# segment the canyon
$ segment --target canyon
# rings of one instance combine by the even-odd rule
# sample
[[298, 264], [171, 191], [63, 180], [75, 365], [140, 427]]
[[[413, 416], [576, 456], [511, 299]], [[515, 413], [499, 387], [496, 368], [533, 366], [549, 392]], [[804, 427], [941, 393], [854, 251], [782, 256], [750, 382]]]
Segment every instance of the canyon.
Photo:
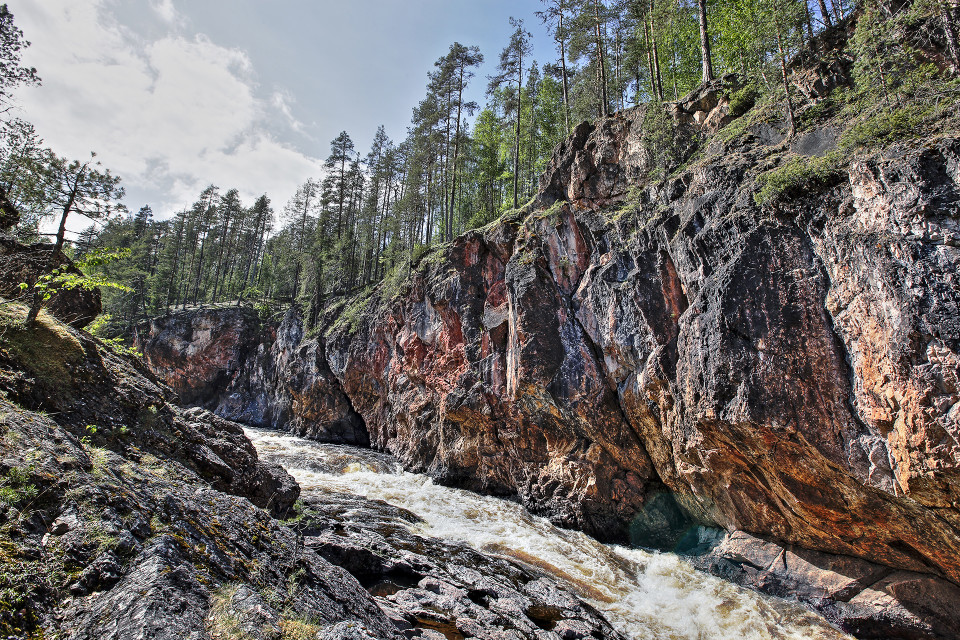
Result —
[[[960, 413], [960, 140], [947, 136], [893, 145], [881, 153], [857, 155], [828, 176], [760, 198], [771, 172], [793, 161], [816, 162], [839, 148], [839, 134], [827, 126], [789, 140], [775, 120], [746, 123], [738, 136], [709, 136], [697, 155], [659, 180], [649, 175], [663, 160], [648, 137], [643, 106], [577, 128], [556, 151], [534, 202], [427, 254], [373, 288], [331, 302], [319, 325], [307, 333], [296, 308], [270, 319], [244, 308], [193, 309], [157, 318], [138, 332], [146, 363], [183, 401], [250, 425], [284, 429], [321, 441], [367, 445], [395, 456], [409, 471], [425, 473], [439, 483], [520, 501], [531, 512], [604, 541], [695, 552], [704, 568], [759, 589], [800, 598], [865, 638], [895, 629], [905, 637], [950, 637], [960, 632], [960, 512], [957, 505]], [[680, 103], [677, 131], [730, 119], [727, 78]]]

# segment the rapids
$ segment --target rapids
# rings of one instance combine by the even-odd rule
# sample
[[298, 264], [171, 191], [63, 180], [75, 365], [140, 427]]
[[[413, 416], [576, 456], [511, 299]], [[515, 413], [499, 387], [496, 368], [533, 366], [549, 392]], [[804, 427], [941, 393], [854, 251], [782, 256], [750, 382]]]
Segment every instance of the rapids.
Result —
[[757, 594], [698, 571], [678, 555], [602, 544], [582, 533], [557, 528], [543, 518], [530, 515], [520, 504], [434, 484], [428, 476], [405, 472], [396, 460], [382, 453], [338, 445], [326, 445], [275, 432], [246, 429], [261, 458], [283, 465], [298, 481], [305, 495], [337, 490], [387, 502], [417, 514], [425, 522], [414, 526], [414, 533], [467, 544], [483, 552], [502, 556], [545, 572], [570, 586], [580, 597], [602, 611], [612, 625], [628, 637], [637, 639], [688, 640], [828, 640], [849, 638], [818, 616], [797, 604]]

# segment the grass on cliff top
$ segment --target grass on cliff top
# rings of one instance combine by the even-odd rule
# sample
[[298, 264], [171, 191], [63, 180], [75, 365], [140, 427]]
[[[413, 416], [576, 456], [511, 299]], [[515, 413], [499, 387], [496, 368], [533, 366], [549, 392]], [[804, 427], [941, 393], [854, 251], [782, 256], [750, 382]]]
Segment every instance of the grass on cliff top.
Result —
[[50, 387], [64, 386], [71, 377], [69, 366], [81, 362], [85, 356], [83, 346], [67, 327], [54, 318], [45, 311], [41, 311], [34, 326], [28, 328], [25, 323], [28, 310], [23, 304], [4, 302], [0, 304], [0, 350], [9, 360], [22, 367], [41, 382]]
[[354, 334], [359, 328], [362, 317], [373, 298], [375, 289], [374, 287], [367, 287], [345, 306], [342, 312], [327, 330], [324, 336], [328, 337], [342, 330], [346, 329], [349, 334]]

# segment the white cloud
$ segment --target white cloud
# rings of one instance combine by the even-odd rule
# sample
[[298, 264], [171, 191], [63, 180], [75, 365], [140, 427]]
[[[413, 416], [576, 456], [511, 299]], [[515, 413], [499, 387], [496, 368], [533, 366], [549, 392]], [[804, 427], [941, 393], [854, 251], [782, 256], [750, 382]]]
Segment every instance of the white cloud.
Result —
[[176, 24], [180, 22], [180, 17], [176, 9], [173, 4], [172, 0], [160, 0], [156, 1], [152, 1], [151, 6], [158, 16], [165, 22], [169, 24]]
[[[164, 217], [191, 201], [204, 186], [213, 183], [225, 189], [236, 186], [247, 199], [266, 193], [281, 204], [303, 180], [320, 172], [320, 162], [266, 133], [268, 122], [283, 121], [294, 133], [303, 127], [289, 109], [294, 97], [282, 91], [260, 98], [250, 58], [241, 50], [221, 47], [201, 34], [186, 36], [172, 33], [148, 42], [116, 23], [103, 0], [31, 0], [19, 8], [16, 18], [32, 43], [26, 62], [39, 68], [44, 86], [22, 90], [19, 98], [26, 115], [57, 153], [82, 158], [94, 149], [105, 166], [122, 177], [127, 188], [154, 195], [153, 209]], [[176, 22], [178, 16], [170, 0], [151, 3], [155, 11], [167, 22]]]
[[297, 132], [302, 132], [305, 126], [292, 114], [291, 103], [295, 101], [293, 95], [287, 91], [277, 91], [272, 94], [271, 101], [272, 105], [285, 117], [290, 127]]

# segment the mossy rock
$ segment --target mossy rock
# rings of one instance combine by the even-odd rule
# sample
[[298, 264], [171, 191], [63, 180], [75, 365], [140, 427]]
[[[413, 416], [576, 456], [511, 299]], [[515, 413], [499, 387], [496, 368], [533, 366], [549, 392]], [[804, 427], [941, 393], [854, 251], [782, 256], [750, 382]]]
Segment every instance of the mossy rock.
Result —
[[72, 368], [85, 360], [87, 356], [83, 346], [67, 327], [56, 320], [45, 311], [41, 311], [33, 326], [26, 327], [27, 307], [19, 303], [0, 304], [0, 354], [31, 377], [49, 393], [69, 393], [74, 374]]

